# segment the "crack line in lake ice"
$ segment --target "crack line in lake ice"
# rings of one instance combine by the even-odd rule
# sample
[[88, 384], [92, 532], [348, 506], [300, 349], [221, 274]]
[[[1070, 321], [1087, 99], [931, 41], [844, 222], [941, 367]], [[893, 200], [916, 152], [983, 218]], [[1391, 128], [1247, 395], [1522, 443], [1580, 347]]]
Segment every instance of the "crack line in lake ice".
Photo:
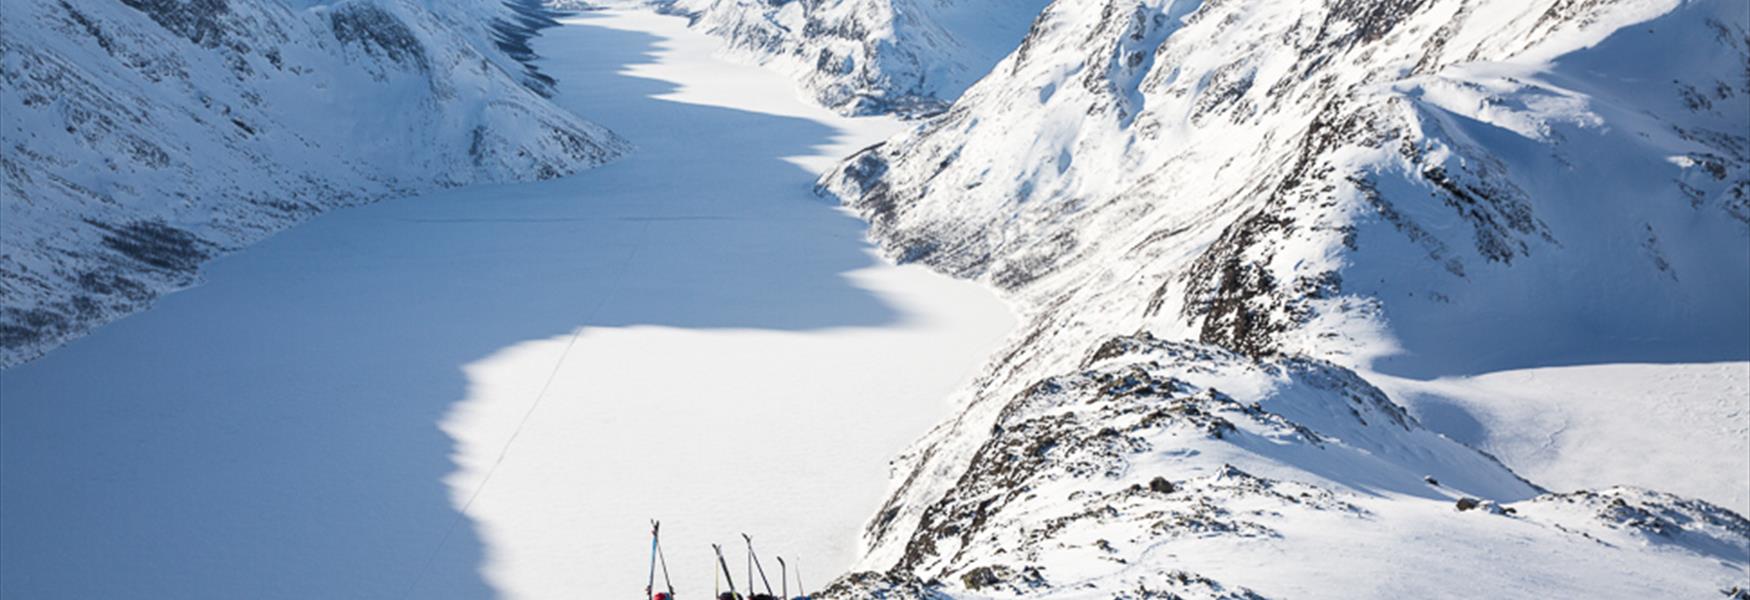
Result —
[[[508, 455], [509, 451], [547, 395], [568, 357], [587, 326], [579, 326], [573, 330], [564, 348], [534, 399], [500, 449], [494, 462], [461, 506], [430, 554], [401, 597], [410, 598], [460, 523], [468, 518], [470, 509], [486, 488]], [[615, 281], [624, 275], [644, 244], [649, 225], [647, 220], [636, 243], [619, 264]], [[588, 313], [589, 317], [584, 323], [592, 322], [608, 299], [614, 295], [612, 288], [608, 293], [602, 294]]]

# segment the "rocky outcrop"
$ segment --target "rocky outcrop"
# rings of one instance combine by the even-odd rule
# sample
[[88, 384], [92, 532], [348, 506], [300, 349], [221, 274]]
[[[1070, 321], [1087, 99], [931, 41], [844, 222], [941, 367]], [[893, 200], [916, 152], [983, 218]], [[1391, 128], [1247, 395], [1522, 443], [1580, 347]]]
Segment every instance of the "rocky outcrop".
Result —
[[[1446, 587], [1511, 592], [1515, 581], [1537, 579], [1546, 595], [1710, 593], [1739, 586], [1746, 554], [1629, 552], [1621, 530], [1539, 511], [1541, 490], [1489, 457], [1424, 429], [1356, 372], [1382, 371], [1421, 377], [1538, 365], [1606, 347], [1615, 361], [1668, 349], [1742, 361], [1750, 291], [1750, 224], [1737, 216], [1750, 168], [1739, 149], [1750, 147], [1750, 20], [1728, 1], [1504, 2], [1490, 0], [1306, 1], [1060, 0], [1045, 10], [1018, 49], [942, 114], [846, 160], [819, 185], [869, 221], [873, 238], [889, 256], [1004, 288], [1026, 318], [1021, 331], [962, 396], [959, 411], [914, 446], [896, 465], [894, 492], [866, 529], [863, 569], [951, 596], [1121, 595], [1146, 579], [1181, 570], [1263, 596], [1397, 597]], [[1388, 590], [1345, 578], [1361, 560], [1417, 565], [1417, 581]], [[1574, 564], [1612, 564], [1640, 579], [1575, 577]], [[1282, 560], [1247, 570], [1227, 566], [1262, 553]], [[1426, 533], [1412, 545], [1390, 539], [1398, 527]], [[1393, 548], [1389, 557], [1354, 550], [1358, 544]], [[1499, 536], [1535, 540], [1514, 549]]]
[[[1668, 545], [1678, 553], [1661, 555], [1665, 576], [1641, 584], [1646, 589], [1711, 591], [1716, 580], [1738, 585], [1733, 571], [1750, 562], [1750, 527], [1741, 516], [1711, 504], [1633, 488], [1551, 494], [1517, 476], [1493, 458], [1429, 431], [1377, 389], [1346, 368], [1304, 356], [1258, 360], [1210, 346], [1136, 335], [1104, 342], [1077, 371], [1036, 381], [1005, 401], [988, 429], [933, 436], [911, 463], [926, 466], [933, 453], [970, 451], [964, 470], [927, 506], [890, 502], [870, 525], [877, 546], [894, 560], [884, 571], [854, 573], [831, 584], [823, 598], [1089, 597], [1262, 598], [1310, 589], [1334, 596], [1370, 596], [1334, 573], [1374, 567], [1344, 549], [1367, 544], [1409, 563], [1439, 563], [1424, 575], [1428, 581], [1473, 580], [1479, 589], [1514, 590], [1531, 578], [1560, 596], [1583, 591], [1623, 593], [1620, 582], [1597, 580], [1563, 563], [1629, 565], [1655, 558], [1621, 550], [1626, 540]], [[1256, 555], [1275, 556], [1307, 566], [1286, 577], [1232, 563]], [[1396, 541], [1413, 531], [1414, 545]]]
[[[1064, 294], [1122, 304], [1123, 318], [1169, 337], [1190, 337], [1251, 354], [1341, 352], [1356, 366], [1394, 358], [1407, 370], [1467, 360], [1443, 351], [1449, 336], [1464, 336], [1459, 345], [1539, 346], [1573, 331], [1552, 329], [1565, 319], [1611, 324], [1596, 337], [1662, 339], [1743, 355], [1742, 343], [1720, 333], [1750, 327], [1742, 313], [1750, 222], [1738, 217], [1750, 177], [1744, 110], [1750, 103], [1750, 47], [1742, 14], [1718, 2], [1687, 2], [1671, 8], [1643, 2], [1496, 4], [1476, 0], [1280, 3], [1091, 0], [1053, 4], [1018, 50], [943, 116], [850, 159], [821, 185], [870, 220], [875, 238], [891, 256], [997, 284], [1045, 307]], [[1724, 273], [1728, 281], [1698, 283], [1693, 273]]]

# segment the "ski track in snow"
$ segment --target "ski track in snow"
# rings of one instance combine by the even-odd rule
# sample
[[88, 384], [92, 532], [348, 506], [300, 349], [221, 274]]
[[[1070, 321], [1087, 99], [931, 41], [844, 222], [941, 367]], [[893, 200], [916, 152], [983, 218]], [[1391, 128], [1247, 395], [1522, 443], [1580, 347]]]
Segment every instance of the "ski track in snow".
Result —
[[337, 211], [211, 265], [207, 282], [5, 374], [0, 463], [4, 468], [0, 594], [7, 597], [200, 598], [577, 598], [640, 593], [646, 576], [648, 518], [663, 518], [668, 563], [684, 596], [701, 596], [713, 584], [709, 542], [723, 543], [744, 590], [740, 532], [752, 534], [776, 588], [779, 555], [798, 563], [814, 588], [853, 562], [859, 526], [876, 510], [887, 481], [886, 462], [948, 411], [947, 398], [1015, 325], [1007, 306], [981, 286], [879, 261], [864, 240], [862, 223], [810, 194], [817, 172], [902, 126], [889, 119], [846, 119], [805, 103], [783, 75], [713, 58], [718, 42], [686, 30], [683, 18], [615, 11], [580, 15], [536, 40], [544, 71], [560, 79], [560, 103], [626, 136], [638, 149], [617, 163], [558, 181], [470, 188]]

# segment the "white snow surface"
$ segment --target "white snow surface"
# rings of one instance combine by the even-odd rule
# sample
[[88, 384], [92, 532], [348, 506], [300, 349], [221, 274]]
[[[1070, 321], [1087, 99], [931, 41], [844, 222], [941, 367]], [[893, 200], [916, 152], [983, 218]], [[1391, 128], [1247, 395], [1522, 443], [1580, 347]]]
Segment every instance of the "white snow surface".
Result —
[[[904, 545], [878, 544], [867, 562], [895, 561], [901, 589], [925, 580], [927, 592], [900, 598], [1004, 598], [1175, 597], [1216, 599], [1466, 597], [1493, 598], [1590, 598], [1703, 597], [1744, 585], [1750, 554], [1750, 522], [1718, 507], [1632, 486], [1546, 495], [1489, 457], [1430, 431], [1352, 371], [1304, 356], [1258, 360], [1203, 345], [1137, 335], [1113, 337], [1076, 370], [1038, 380], [1005, 403], [993, 422], [984, 422], [979, 403], [948, 427], [978, 427], [984, 434], [967, 469], [918, 518], [915, 532], [897, 528], [907, 507], [894, 501], [869, 528], [875, 540], [903, 534]], [[831, 597], [876, 598], [881, 577], [859, 574], [840, 584]], [[937, 432], [919, 454], [960, 452]]]
[[1125, 10], [1097, 0], [1063, 0], [1049, 6], [1024, 45], [966, 93], [948, 113], [854, 159], [824, 182], [872, 221], [881, 244], [895, 255], [1014, 289], [1025, 305], [1087, 307], [1082, 322], [1203, 340], [1252, 351], [1302, 352], [1418, 379], [1560, 364], [1744, 360], [1750, 352], [1750, 152], [1749, 16], [1740, 2], [1653, 0], [1589, 3], [1468, 0], [1291, 2], [1150, 0]]
[[636, 146], [634, 154], [583, 175], [537, 183], [471, 187], [332, 212], [212, 264], [207, 282], [5, 373], [1, 382], [0, 595], [9, 598], [573, 598], [641, 594], [648, 557], [647, 518], [663, 518], [668, 561], [680, 591], [699, 598], [713, 584], [708, 542], [724, 543], [741, 582], [740, 532], [752, 534], [775, 586], [782, 555], [816, 588], [856, 559], [857, 527], [878, 507], [890, 458], [948, 410], [946, 399], [1014, 326], [1007, 306], [979, 285], [881, 261], [864, 241], [863, 223], [811, 195], [811, 182], [836, 159], [897, 130], [893, 119], [847, 119], [799, 100], [787, 76], [719, 59], [720, 41], [687, 29], [685, 19], [635, 12], [600, 12], [577, 17], [537, 40], [544, 71], [558, 77], [560, 105], [581, 108]]
[[0, 1], [0, 266], [0, 368], [28, 360], [96, 326], [148, 306], [158, 295], [197, 283], [201, 264], [328, 209], [468, 183], [522, 181], [561, 176], [608, 161], [627, 149], [615, 135], [549, 102], [537, 92], [544, 87], [500, 45], [524, 37], [545, 15], [537, 4], [470, 0], [352, 0], [284, 2], [277, 0], [128, 0], [124, 2]]
[[1369, 373], [1368, 378], [1412, 409], [1431, 429], [1496, 456], [1533, 481], [1557, 491], [1628, 484], [1698, 498], [1750, 516], [1750, 362], [1690, 364], [1611, 364], [1537, 368], [1422, 381]]
[[726, 40], [730, 55], [786, 72], [818, 103], [851, 114], [889, 113], [914, 116], [939, 112], [1015, 48], [1048, 0], [787, 0], [775, 2], [736, 0], [585, 0], [595, 4], [647, 4], [689, 15], [696, 27]]
[[[849, 159], [821, 184], [859, 212], [890, 256], [1004, 287], [1023, 318], [1022, 330], [969, 390], [959, 410], [905, 455], [890, 501], [866, 529], [864, 570], [846, 589], [971, 597], [1167, 591], [1189, 597], [1230, 597], [1247, 587], [1267, 596], [1356, 598], [1472, 594], [1478, 597], [1698, 596], [1745, 585], [1750, 530], [1741, 516], [1617, 484], [1645, 485], [1734, 507], [1750, 479], [1743, 468], [1744, 388], [1707, 374], [1750, 359], [1750, 26], [1742, 1], [1280, 0], [1057, 0], [1043, 11], [1024, 42], [942, 114]], [[1454, 481], [1428, 457], [1446, 442], [1413, 441], [1376, 452], [1442, 482], [1429, 490], [1495, 501], [1520, 513], [1504, 520], [1429, 522], [1417, 516], [1458, 515], [1450, 501], [1426, 502], [1417, 476], [1393, 476], [1313, 440], [1307, 461], [1282, 470], [1274, 449], [1193, 429], [1202, 411], [1142, 419], [1096, 406], [1130, 401], [1097, 366], [1109, 341], [1144, 334], [1214, 354], [1223, 349], [1271, 362], [1313, 358], [1351, 369], [1427, 419], [1405, 425], [1494, 451], [1530, 482], [1563, 492], [1580, 486], [1607, 491], [1532, 498]], [[1205, 478], [1225, 466], [1330, 492], [1373, 516], [1330, 526], [1293, 516], [1258, 521], [1280, 537], [1209, 525], [1206, 519], [1282, 510], [1228, 495]], [[1711, 534], [1665, 531], [1642, 543], [1613, 537], [1645, 515], [1606, 507], [1592, 521], [1550, 517], [1542, 507], [1586, 511], [1618, 500], [1718, 516], [1729, 553], [1702, 542], [1686, 555], [1663, 541]], [[1223, 386], [1237, 403], [1264, 402], [1258, 418], [1303, 426], [1317, 438], [1352, 443], [1352, 432], [1270, 407], [1280, 393]], [[1157, 349], [1137, 358], [1156, 379], [1192, 379], [1212, 364], [1161, 360]], [[1031, 406], [1047, 382], [1098, 376], [1075, 402]], [[1156, 474], [1193, 491], [1148, 498], [1125, 491]], [[1127, 539], [1082, 534], [1076, 529], [1114, 523]], [[1217, 579], [1224, 587], [1190, 585], [1174, 568]], [[1376, 476], [1398, 481], [1403, 497], [1377, 493]], [[1472, 431], [1440, 403], [1474, 414]]]
[[[693, 15], [694, 23], [633, 12], [590, 13], [539, 42], [564, 104], [625, 136], [638, 152], [580, 178], [434, 194], [331, 215], [216, 265], [211, 283], [4, 375], [0, 592], [9, 597], [580, 597], [638, 593], [647, 567], [646, 518], [661, 516], [683, 598], [710, 589], [708, 542], [724, 543], [745, 592], [738, 533], [753, 533], [775, 577], [776, 555], [798, 560], [814, 587], [852, 567], [833, 597], [1087, 598], [1715, 597], [1750, 587], [1750, 520], [1692, 497], [1743, 512], [1748, 490], [1750, 244], [1750, 17], [1737, 0], [1227, 0], [1054, 1], [1018, 46], [942, 116], [904, 129], [892, 119], [845, 120], [801, 100], [793, 84], [835, 110], [928, 114], [986, 68], [1038, 6], [1010, 0], [679, 0], [652, 3]], [[977, 288], [874, 259], [856, 220], [806, 199], [807, 182], [841, 157], [897, 132], [821, 180], [869, 220], [884, 251], [1005, 288], [1024, 325], [980, 372], [972, 369], [1014, 325], [1004, 304]], [[878, 505], [883, 461], [935, 421], [893, 468], [887, 505]], [[851, 531], [867, 518], [860, 557]]]

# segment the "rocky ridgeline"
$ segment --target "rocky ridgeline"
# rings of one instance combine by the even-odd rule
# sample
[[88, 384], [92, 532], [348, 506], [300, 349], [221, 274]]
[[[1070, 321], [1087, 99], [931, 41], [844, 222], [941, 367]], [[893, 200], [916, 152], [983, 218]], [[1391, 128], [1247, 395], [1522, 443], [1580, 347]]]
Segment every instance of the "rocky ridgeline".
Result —
[[[1461, 554], [1485, 547], [1514, 527], [1533, 528], [1550, 544], [1601, 561], [1637, 560], [1613, 551], [1627, 540], [1668, 545], [1696, 561], [1743, 565], [1750, 561], [1750, 522], [1728, 510], [1702, 502], [1631, 488], [1551, 494], [1523, 480], [1491, 457], [1427, 431], [1382, 393], [1342, 366], [1300, 356], [1259, 360], [1205, 345], [1162, 341], [1142, 334], [1110, 339], [1076, 372], [1037, 381], [1007, 402], [961, 474], [934, 503], [922, 508], [915, 528], [887, 534], [906, 536], [896, 561], [886, 570], [854, 573], [837, 581], [822, 595], [841, 598], [1072, 597], [1161, 598], [1260, 598], [1246, 578], [1214, 576], [1189, 570], [1172, 557], [1225, 551], [1278, 554], [1343, 569], [1343, 560], [1295, 555], [1296, 549], [1388, 540], [1416, 526], [1392, 505], [1408, 501], [1444, 517], [1438, 532], [1404, 553]], [[890, 503], [869, 527], [880, 532], [913, 508]]]
[[[1018, 48], [941, 115], [847, 160], [819, 185], [870, 221], [874, 239], [891, 256], [1005, 288], [1023, 313], [1023, 328], [959, 400], [961, 408], [897, 462], [893, 495], [868, 526], [862, 572], [838, 581], [838, 597], [1243, 597], [1247, 594], [1387, 596], [1388, 573], [1359, 583], [1345, 578], [1375, 564], [1420, 564], [1420, 582], [1509, 591], [1514, 581], [1539, 581], [1541, 595], [1715, 593], [1743, 587], [1750, 545], [1731, 511], [1689, 500], [1646, 497], [1678, 532], [1664, 538], [1592, 518], [1596, 506], [1543, 491], [1489, 457], [1427, 430], [1354, 370], [1390, 370], [1421, 377], [1541, 364], [1560, 353], [1636, 338], [1737, 357], [1750, 301], [1750, 137], [1750, 16], [1730, 2], [1409, 0], [1292, 2], [1060, 0], [1044, 10]], [[1320, 568], [1230, 568], [1258, 553]], [[1592, 578], [1581, 564], [1641, 574], [1639, 579]], [[1658, 539], [1705, 540], [1663, 553]], [[1411, 545], [1393, 537], [1397, 530], [1426, 532]], [[1395, 550], [1365, 559], [1359, 546]]]
[[1739, 250], [1750, 236], [1750, 142], [1744, 108], [1750, 104], [1750, 23], [1728, 2], [1691, 2], [1672, 8], [1646, 2], [1329, 1], [1296, 3], [1066, 0], [1048, 7], [1022, 45], [942, 116], [847, 161], [821, 185], [871, 222], [875, 238], [890, 255], [1010, 289], [1034, 306], [1105, 306], [1101, 321], [1120, 320], [1258, 355], [1281, 351], [1345, 357], [1348, 364], [1415, 353], [1431, 364], [1466, 362], [1465, 349], [1485, 343], [1543, 349], [1559, 320], [1601, 322], [1598, 337], [1670, 339], [1737, 349], [1719, 326], [1750, 326], [1741, 313], [1750, 264]]

